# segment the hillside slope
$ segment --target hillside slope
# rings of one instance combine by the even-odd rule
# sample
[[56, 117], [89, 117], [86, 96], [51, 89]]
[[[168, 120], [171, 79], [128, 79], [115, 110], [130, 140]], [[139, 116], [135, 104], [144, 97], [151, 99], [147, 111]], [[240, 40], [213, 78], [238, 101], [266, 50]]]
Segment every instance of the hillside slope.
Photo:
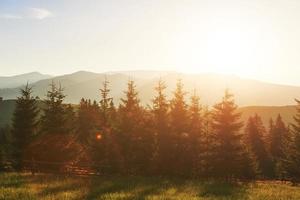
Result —
[[3, 77], [5, 76], [0, 76], [0, 88], [10, 88], [19, 87], [26, 84], [27, 82], [29, 83], [33, 83], [44, 79], [48, 79], [52, 77], [49, 75], [42, 74], [37, 72], [30, 72], [32, 73], [28, 73], [14, 76], [9, 76]]
[[[263, 105], [278, 106], [294, 104], [294, 98], [300, 98], [300, 87], [292, 86], [280, 85], [262, 82], [254, 80], [244, 79], [230, 75], [206, 74], [184, 74], [172, 72], [169, 73], [165, 72], [160, 73], [150, 71], [148, 77], [146, 72], [135, 71], [123, 73], [107, 73], [105, 74], [81, 71], [74, 73], [55, 77], [48, 79], [42, 80], [32, 84], [35, 96], [39, 96], [40, 98], [44, 98], [51, 82], [60, 83], [65, 90], [66, 98], [66, 102], [71, 103], [78, 103], [82, 97], [99, 100], [99, 90], [105, 78], [110, 82], [110, 89], [116, 105], [124, 94], [128, 80], [135, 80], [141, 101], [143, 105], [150, 104], [153, 97], [155, 95], [154, 88], [160, 78], [165, 81], [167, 88], [166, 92], [169, 99], [172, 98], [172, 94], [175, 88], [177, 79], [182, 79], [186, 91], [190, 93], [186, 95], [188, 99], [194, 88], [200, 96], [203, 104], [212, 105], [217, 102], [222, 98], [225, 89], [229, 89], [234, 93], [236, 101], [240, 106], [256, 105], [258, 106]], [[7, 99], [14, 99], [18, 96], [20, 87], [6, 89], [0, 89], [0, 97]]]

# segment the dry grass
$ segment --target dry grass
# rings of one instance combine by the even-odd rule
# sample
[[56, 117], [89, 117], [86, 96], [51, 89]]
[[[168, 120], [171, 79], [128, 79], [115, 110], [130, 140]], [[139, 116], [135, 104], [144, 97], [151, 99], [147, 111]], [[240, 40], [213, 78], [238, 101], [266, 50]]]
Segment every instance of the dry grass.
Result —
[[71, 177], [41, 174], [34, 176], [27, 174], [5, 173], [0, 175], [0, 200], [33, 200], [37, 199], [56, 200], [106, 199], [112, 200], [121, 199], [147, 199], [151, 200], [162, 199], [169, 199], [180, 200], [184, 199], [203, 200], [225, 200], [229, 199], [236, 200], [300, 200], [300, 187], [278, 182], [268, 182], [238, 183], [234, 184], [214, 182], [205, 182], [198, 180], [176, 179], [172, 179], [152, 177]]

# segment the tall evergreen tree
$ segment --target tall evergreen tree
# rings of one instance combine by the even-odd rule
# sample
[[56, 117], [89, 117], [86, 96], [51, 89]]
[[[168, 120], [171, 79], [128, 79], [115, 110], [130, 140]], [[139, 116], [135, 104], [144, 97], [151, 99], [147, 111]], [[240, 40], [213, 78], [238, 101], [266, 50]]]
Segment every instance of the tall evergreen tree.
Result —
[[187, 156], [188, 150], [187, 152], [188, 146], [189, 137], [188, 128], [188, 106], [185, 101], [185, 95], [187, 94], [184, 90], [182, 81], [179, 79], [177, 82], [176, 88], [174, 92], [174, 96], [170, 104], [170, 124], [172, 135], [172, 139], [170, 142], [170, 144], [173, 149], [173, 156], [172, 169], [173, 173], [181, 175], [189, 174], [188, 173], [191, 169], [186, 163], [189, 158]]
[[241, 135], [240, 130], [244, 124], [240, 120], [241, 114], [236, 112], [237, 106], [233, 99], [233, 95], [226, 90], [225, 95], [222, 101], [214, 106], [212, 117], [213, 120], [212, 125], [215, 137], [214, 138], [216, 143], [215, 154], [215, 164], [214, 166], [215, 170], [214, 172], [216, 176], [225, 178], [240, 177], [243, 166], [243, 147], [241, 143]]
[[149, 168], [153, 150], [153, 139], [149, 132], [148, 122], [147, 111], [142, 108], [139, 103], [140, 102], [137, 91], [136, 92], [136, 87], [133, 81], [129, 81], [125, 93], [126, 97], [121, 99], [121, 103], [119, 107], [119, 135], [120, 143], [123, 149], [125, 169], [130, 170], [126, 173], [146, 173]]
[[92, 104], [91, 100], [87, 100], [83, 98], [82, 98], [79, 106], [77, 120], [77, 130], [76, 130], [78, 141], [87, 147], [92, 144], [95, 140], [97, 134], [100, 130], [99, 125], [100, 127], [99, 116], [99, 108], [96, 102]]
[[72, 134], [74, 134], [76, 130], [76, 111], [75, 113], [73, 106], [71, 104], [67, 104], [69, 105], [66, 105], [65, 110], [65, 122], [66, 132]]
[[270, 151], [272, 158], [274, 169], [274, 175], [278, 178], [283, 178], [285, 172], [284, 171], [283, 161], [286, 157], [286, 146], [288, 138], [288, 132], [284, 122], [283, 122], [282, 118], [280, 114], [278, 114], [275, 123], [272, 127], [270, 127], [269, 137], [270, 141]]
[[295, 100], [297, 103], [297, 112], [295, 116], [294, 117], [294, 122], [292, 125], [290, 143], [289, 147], [290, 147], [286, 153], [287, 153], [287, 157], [284, 161], [284, 167], [287, 174], [290, 179], [295, 182], [300, 182], [300, 167], [299, 169], [300, 163], [300, 100], [296, 99]]
[[38, 122], [37, 120], [39, 111], [37, 105], [37, 99], [32, 96], [32, 88], [27, 84], [24, 89], [21, 89], [21, 95], [16, 102], [16, 106], [13, 117], [13, 122], [12, 133], [14, 141], [13, 140], [14, 146], [14, 152], [13, 156], [15, 161], [15, 166], [17, 170], [20, 170], [23, 166], [22, 160], [24, 155], [23, 154], [26, 148], [30, 143], [33, 138], [36, 134]]
[[114, 129], [116, 125], [115, 123], [116, 117], [116, 109], [114, 105], [113, 98], [109, 96], [110, 90], [108, 87], [109, 81], [107, 81], [106, 76], [102, 87], [100, 90], [101, 94], [100, 92], [101, 99], [100, 102], [100, 106], [101, 124], [102, 124], [101, 126], [108, 131]]
[[200, 97], [197, 95], [195, 89], [194, 92], [192, 96], [191, 97], [191, 104], [189, 107], [189, 140], [188, 151], [189, 161], [190, 162], [186, 163], [191, 165], [191, 173], [196, 174], [200, 172], [199, 166], [201, 159], [202, 161], [201, 155], [203, 152], [202, 142], [203, 140], [202, 135], [203, 137], [203, 123], [202, 114], [201, 112], [202, 108], [200, 102]]
[[169, 106], [168, 102], [166, 98], [165, 91], [166, 87], [164, 82], [160, 79], [158, 82], [157, 86], [155, 87], [156, 95], [152, 101], [153, 105], [152, 107], [153, 121], [153, 129], [155, 136], [156, 134], [157, 143], [155, 153], [155, 162], [157, 173], [168, 174], [169, 170], [168, 166], [170, 162], [170, 154], [171, 150], [169, 144], [169, 143], [171, 139], [169, 129], [169, 118], [168, 114], [169, 110]]
[[185, 101], [185, 95], [188, 94], [184, 91], [183, 84], [181, 80], [182, 79], [178, 79], [176, 87], [176, 89], [174, 92], [174, 96], [170, 104], [170, 118], [171, 128], [173, 129], [173, 133], [178, 136], [180, 136], [185, 135], [187, 130], [188, 124], [188, 106]]
[[279, 114], [276, 119], [275, 125], [272, 129], [270, 133], [270, 149], [272, 156], [275, 160], [277, 160], [283, 156], [283, 142], [287, 132], [286, 126], [285, 125], [280, 114]]
[[273, 134], [274, 128], [275, 127], [273, 118], [270, 118], [268, 126], [268, 130], [267, 134], [265, 138], [265, 144], [266, 142], [268, 152], [271, 152], [271, 139], [273, 138], [271, 138]]
[[66, 125], [65, 106], [63, 103], [65, 96], [63, 93], [63, 89], [60, 84], [58, 88], [53, 81], [50, 85], [50, 89], [47, 93], [46, 99], [44, 101], [43, 115], [41, 119], [41, 124], [42, 132], [45, 134], [65, 134], [67, 133], [67, 129], [65, 125]]
[[100, 109], [102, 120], [104, 124], [107, 124], [110, 119], [108, 118], [110, 118], [111, 110], [115, 108], [111, 108], [111, 107], [113, 104], [113, 99], [110, 97], [109, 96], [110, 89], [108, 87], [109, 82], [107, 80], [105, 76], [105, 79], [103, 83], [103, 87], [100, 89], [101, 95], [100, 105]]
[[215, 160], [214, 150], [216, 146], [216, 145], [213, 133], [212, 122], [212, 111], [209, 110], [207, 105], [203, 108], [202, 129], [201, 133], [202, 132], [200, 140], [200, 145], [201, 143], [200, 149], [199, 160], [198, 164], [199, 174], [202, 177], [211, 177], [213, 174], [214, 158]]
[[101, 123], [100, 121], [101, 127], [101, 140], [97, 144], [95, 149], [96, 151], [96, 156], [101, 159], [102, 165], [102, 171], [107, 173], [120, 172], [121, 161], [120, 156], [121, 154], [119, 145], [117, 141], [116, 134], [116, 125], [115, 121], [116, 117], [116, 110], [113, 103], [113, 98], [109, 96], [110, 90], [108, 87], [109, 83], [105, 77], [103, 84], [101, 89], [100, 87], [100, 94], [101, 98], [100, 103], [100, 115]]
[[256, 113], [253, 117], [251, 116], [249, 117], [245, 130], [245, 141], [247, 146], [252, 154], [254, 158], [257, 170], [258, 175], [262, 177], [266, 176], [267, 177], [271, 177], [272, 175], [272, 167], [270, 159], [265, 142], [264, 141], [264, 137], [266, 134], [266, 130], [260, 117]]

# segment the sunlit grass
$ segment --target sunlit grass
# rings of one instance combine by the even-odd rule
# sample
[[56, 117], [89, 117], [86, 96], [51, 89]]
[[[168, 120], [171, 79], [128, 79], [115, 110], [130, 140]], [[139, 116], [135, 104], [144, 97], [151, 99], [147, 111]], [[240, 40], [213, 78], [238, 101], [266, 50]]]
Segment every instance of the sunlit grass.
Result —
[[74, 177], [39, 174], [34, 176], [29, 174], [4, 173], [0, 175], [0, 200], [36, 200], [40, 199], [53, 200], [69, 200], [92, 199], [116, 200], [117, 199], [140, 199], [155, 200], [170, 199], [179, 200], [183, 199], [202, 200], [258, 200], [262, 199], [267, 200], [300, 200], [300, 187], [278, 182], [264, 182], [242, 183], [236, 183], [232, 184], [219, 182], [182, 179], [172, 179], [152, 177]]

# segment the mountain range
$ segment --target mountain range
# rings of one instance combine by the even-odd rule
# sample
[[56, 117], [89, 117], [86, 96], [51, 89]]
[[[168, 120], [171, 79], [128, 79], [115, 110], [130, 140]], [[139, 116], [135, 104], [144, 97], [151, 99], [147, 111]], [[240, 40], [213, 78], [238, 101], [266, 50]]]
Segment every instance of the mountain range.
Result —
[[36, 72], [10, 77], [0, 77], [0, 95], [4, 100], [0, 101], [0, 127], [11, 123], [11, 120], [15, 105], [15, 98], [19, 95], [20, 89], [28, 82], [33, 88], [34, 96], [38, 96], [43, 99], [52, 81], [62, 86], [66, 95], [66, 102], [77, 104], [82, 97], [99, 100], [100, 96], [100, 89], [105, 78], [110, 82], [109, 86], [116, 105], [124, 95], [127, 85], [128, 80], [134, 80], [136, 84], [140, 99], [143, 105], [151, 105], [151, 100], [155, 94], [154, 88], [160, 78], [164, 80], [167, 86], [166, 93], [168, 98], [172, 99], [172, 93], [175, 89], [177, 80], [181, 79], [187, 92], [186, 99], [189, 100], [189, 97], [195, 90], [201, 98], [202, 104], [210, 106], [221, 100], [223, 94], [226, 88], [234, 93], [236, 102], [240, 105], [238, 111], [242, 113], [241, 120], [245, 122], [250, 116], [256, 113], [262, 117], [263, 122], [267, 127], [270, 118], [275, 118], [280, 113], [285, 123], [292, 123], [296, 110], [294, 98], [300, 98], [300, 87], [274, 84], [254, 80], [244, 79], [231, 75], [209, 74], [185, 74], [169, 71], [130, 71], [118, 72], [96, 73], [84, 71], [80, 71], [75, 73], [59, 76], [54, 76], [44, 75]]
[[32, 73], [20, 74], [22, 75], [8, 76], [0, 76], [0, 88], [12, 88], [19, 87], [27, 83], [27, 82], [32, 83], [34, 83], [40, 80], [47, 79], [51, 78], [52, 76], [39, 73], [40, 72], [30, 72]]
[[28, 82], [33, 88], [34, 96], [38, 96], [42, 99], [45, 98], [46, 93], [49, 88], [49, 84], [53, 81], [63, 87], [66, 95], [66, 103], [78, 103], [82, 97], [98, 100], [100, 99], [100, 94], [99, 90], [102, 86], [102, 82], [106, 79], [110, 82], [109, 87], [111, 91], [111, 95], [114, 99], [115, 103], [119, 103], [120, 98], [122, 98], [126, 89], [128, 80], [134, 80], [136, 84], [140, 99], [143, 105], [151, 104], [151, 100], [155, 94], [154, 88], [160, 78], [165, 82], [167, 87], [166, 92], [168, 99], [172, 98], [172, 94], [176, 86], [177, 79], [181, 79], [187, 92], [187, 101], [190, 95], [195, 91], [201, 98], [202, 103], [206, 105], [212, 105], [219, 101], [222, 97], [225, 89], [229, 89], [235, 96], [236, 101], [239, 106], [282, 106], [295, 104], [294, 99], [300, 97], [300, 87], [294, 86], [282, 85], [264, 82], [255, 80], [245, 79], [232, 75], [210, 74], [186, 74], [169, 71], [132, 71], [118, 72], [96, 73], [84, 71], [75, 72], [75, 73], [58, 76], [54, 76], [44, 75], [36, 72], [12, 77], [0, 77], [0, 96], [4, 99], [15, 99], [19, 94], [20, 89]]

